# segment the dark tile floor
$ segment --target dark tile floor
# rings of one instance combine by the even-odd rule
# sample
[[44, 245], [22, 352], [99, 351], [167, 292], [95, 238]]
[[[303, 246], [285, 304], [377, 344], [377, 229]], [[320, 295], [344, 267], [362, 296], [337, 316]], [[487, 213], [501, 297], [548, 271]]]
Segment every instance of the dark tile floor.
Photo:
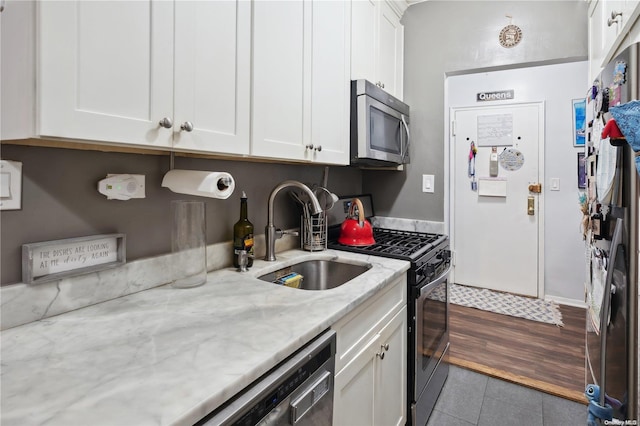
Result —
[[510, 425], [529, 426], [549, 426], [586, 425], [587, 409], [585, 405], [550, 395], [525, 387], [457, 367], [451, 365], [448, 378], [438, 400], [427, 426], [495, 426]]

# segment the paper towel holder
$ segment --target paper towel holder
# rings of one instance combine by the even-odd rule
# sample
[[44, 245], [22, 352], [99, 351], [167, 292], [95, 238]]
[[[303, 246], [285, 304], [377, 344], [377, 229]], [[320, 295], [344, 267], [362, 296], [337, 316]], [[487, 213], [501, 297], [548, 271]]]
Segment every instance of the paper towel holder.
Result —
[[206, 197], [210, 198], [227, 199], [233, 192], [235, 188], [235, 182], [232, 176], [226, 172], [217, 172], [189, 170], [172, 169], [165, 174], [161, 186], [167, 188], [176, 193]]

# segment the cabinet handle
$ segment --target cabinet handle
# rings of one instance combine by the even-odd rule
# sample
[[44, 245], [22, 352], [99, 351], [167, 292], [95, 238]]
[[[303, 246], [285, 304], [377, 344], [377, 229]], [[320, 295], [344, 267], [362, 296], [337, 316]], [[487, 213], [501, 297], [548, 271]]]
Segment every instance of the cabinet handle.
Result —
[[180, 129], [184, 131], [191, 132], [194, 128], [193, 124], [191, 122], [187, 121], [185, 121], [182, 125], [181, 123]]
[[319, 145], [315, 147], [314, 150], [318, 152], [322, 151], [322, 147]]
[[380, 358], [382, 360], [384, 359], [385, 355], [385, 353], [383, 352], [381, 353], [377, 353], [376, 356]]
[[611, 17], [607, 22], [608, 26], [611, 27], [614, 23], [618, 23], [621, 21], [617, 18], [619, 17], [621, 20], [623, 12], [613, 11], [611, 13]]
[[382, 346], [382, 350], [383, 349], [386, 351], [388, 351], [390, 346], [389, 345], [388, 343], [380, 346]]
[[314, 149], [314, 145], [312, 144], [308, 144], [304, 147], [307, 149], [312, 150]]
[[164, 117], [164, 118], [160, 120], [159, 125], [164, 128], [168, 129], [172, 127], [173, 124], [171, 119], [167, 117]]

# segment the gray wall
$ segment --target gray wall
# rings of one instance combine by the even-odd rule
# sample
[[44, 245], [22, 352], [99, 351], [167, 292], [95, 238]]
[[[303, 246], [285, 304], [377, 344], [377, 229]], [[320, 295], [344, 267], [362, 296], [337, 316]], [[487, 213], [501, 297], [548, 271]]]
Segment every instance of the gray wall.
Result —
[[[373, 193], [377, 215], [440, 221], [444, 221], [444, 95], [444, 81], [447, 74], [494, 67], [503, 68], [535, 63], [570, 61], [587, 57], [587, 2], [583, 1], [428, 1], [411, 5], [404, 14], [402, 21], [405, 27], [404, 100], [411, 106], [411, 130], [412, 134], [411, 161], [404, 172], [382, 171], [363, 171], [363, 191]], [[521, 28], [524, 34], [520, 45], [510, 49], [502, 48], [498, 42], [499, 31], [510, 22], [505, 14], [513, 15], [513, 23]], [[435, 174], [435, 194], [426, 194], [421, 191], [422, 174]]]
[[[257, 163], [175, 157], [175, 168], [231, 172], [236, 181], [236, 190], [228, 200], [212, 199], [176, 194], [161, 186], [162, 177], [169, 169], [169, 156], [114, 153], [8, 145], [2, 144], [2, 159], [23, 162], [22, 211], [4, 211], [0, 214], [1, 240], [1, 285], [21, 282], [21, 244], [113, 232], [121, 232], [127, 234], [127, 261], [170, 252], [171, 213], [170, 201], [176, 199], [197, 199], [206, 201], [208, 244], [232, 240], [232, 225], [238, 220], [241, 191], [248, 194], [249, 217], [257, 234], [263, 234], [266, 223], [268, 195], [275, 185], [286, 179], [295, 179], [309, 184], [320, 183], [324, 168], [320, 166]], [[126, 201], [108, 200], [97, 191], [97, 182], [109, 173], [129, 173], [146, 175], [146, 198]], [[330, 167], [328, 187], [338, 194], [352, 194], [361, 192], [361, 171], [348, 167]], [[298, 227], [300, 219], [295, 202], [284, 192], [276, 198], [275, 225], [282, 228]]]

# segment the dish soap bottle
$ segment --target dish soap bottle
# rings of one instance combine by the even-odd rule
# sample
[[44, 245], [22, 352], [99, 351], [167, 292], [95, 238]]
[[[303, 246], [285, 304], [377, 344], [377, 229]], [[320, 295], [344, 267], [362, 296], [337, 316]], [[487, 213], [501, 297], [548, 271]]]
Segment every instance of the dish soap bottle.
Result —
[[234, 250], [233, 263], [234, 267], [238, 268], [240, 266], [239, 261], [239, 256], [235, 251], [245, 250], [247, 254], [247, 267], [251, 267], [253, 265], [254, 245], [254, 240], [253, 235], [254, 231], [253, 224], [248, 220], [247, 209], [247, 197], [245, 192], [243, 191], [241, 196], [240, 217], [239, 221], [234, 224], [233, 233], [234, 231], [233, 250]]

